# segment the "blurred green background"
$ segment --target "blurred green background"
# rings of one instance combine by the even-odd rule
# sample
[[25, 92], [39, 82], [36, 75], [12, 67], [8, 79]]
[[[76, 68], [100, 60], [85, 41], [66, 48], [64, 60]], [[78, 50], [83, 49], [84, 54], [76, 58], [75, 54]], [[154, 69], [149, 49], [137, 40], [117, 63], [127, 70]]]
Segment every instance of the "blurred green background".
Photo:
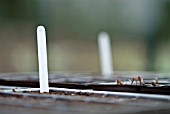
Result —
[[46, 27], [47, 35], [49, 70], [52, 71], [62, 71], [85, 72], [89, 72], [100, 73], [100, 66], [98, 54], [97, 36], [99, 32], [104, 31], [108, 32], [111, 38], [114, 70], [119, 71], [151, 71], [170, 72], [170, 4], [170, 0], [0, 0], [0, 72], [34, 72], [38, 70], [37, 59], [36, 27], [39, 25], [43, 25]]

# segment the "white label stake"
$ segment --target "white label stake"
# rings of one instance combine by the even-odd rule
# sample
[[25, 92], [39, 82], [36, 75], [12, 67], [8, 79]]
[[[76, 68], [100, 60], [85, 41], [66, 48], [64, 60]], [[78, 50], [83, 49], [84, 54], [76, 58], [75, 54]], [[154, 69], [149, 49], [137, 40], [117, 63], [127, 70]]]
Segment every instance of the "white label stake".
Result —
[[40, 89], [40, 93], [47, 92], [49, 92], [49, 88], [48, 77], [48, 73], [47, 60], [47, 56], [46, 41], [46, 35], [45, 28], [42, 26], [38, 26], [37, 29], [37, 39], [38, 49], [38, 53], [39, 69], [39, 75]]
[[99, 53], [101, 67], [101, 71], [102, 75], [106, 78], [110, 78], [111, 75], [113, 75], [113, 71], [112, 58], [111, 47], [110, 43], [110, 39], [108, 33], [104, 32], [102, 32], [98, 35], [98, 39]]

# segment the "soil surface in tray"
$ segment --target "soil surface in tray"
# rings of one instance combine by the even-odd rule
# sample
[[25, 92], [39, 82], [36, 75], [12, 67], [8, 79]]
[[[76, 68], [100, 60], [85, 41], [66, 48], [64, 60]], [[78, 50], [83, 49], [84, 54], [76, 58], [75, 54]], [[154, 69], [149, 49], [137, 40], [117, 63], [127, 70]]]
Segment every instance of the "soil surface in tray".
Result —
[[73, 96], [83, 96], [96, 97], [102, 97], [113, 98], [117, 98], [117, 96], [113, 96], [101, 94], [88, 93], [80, 92], [70, 92], [56, 91], [54, 93], [54, 91], [47, 93], [41, 93], [38, 91], [25, 91], [22, 93], [27, 93], [40, 94], [54, 95], [60, 95]]
[[[170, 78], [168, 78], [168, 76], [165, 78], [159, 78], [159, 75], [155, 73], [153, 74], [146, 73], [144, 76], [144, 73], [141, 77], [143, 80], [145, 84], [145, 85], [140, 86], [139, 84], [139, 80], [135, 80], [134, 81], [133, 85], [129, 80], [132, 80], [132, 75], [128, 75], [128, 76], [124, 74], [120, 74], [114, 75], [114, 77], [109, 79], [105, 79], [100, 76], [86, 76], [81, 74], [73, 76], [74, 75], [68, 74], [67, 76], [52, 74], [49, 77], [49, 86], [52, 87], [62, 88], [77, 89], [91, 89], [99, 91], [103, 91], [122, 92], [143, 93], [152, 94], [157, 94], [170, 95]], [[1, 74], [0, 77], [0, 85], [6, 86], [10, 86], [25, 87], [39, 88], [38, 75], [28, 74]], [[152, 84], [153, 81], [156, 81], [155, 77], [158, 77], [158, 82], [153, 85]], [[116, 81], [118, 78], [121, 83], [122, 81], [122, 84], [116, 82]], [[138, 77], [136, 75], [135, 79]], [[137, 86], [136, 84], [137, 82]]]
[[127, 92], [140, 93], [155, 94], [159, 94], [170, 95], [170, 86], [155, 87], [151, 87], [136, 85], [109, 85], [99, 84], [98, 84], [91, 85], [92, 89], [95, 90], [102, 91], [106, 91], [121, 92]]

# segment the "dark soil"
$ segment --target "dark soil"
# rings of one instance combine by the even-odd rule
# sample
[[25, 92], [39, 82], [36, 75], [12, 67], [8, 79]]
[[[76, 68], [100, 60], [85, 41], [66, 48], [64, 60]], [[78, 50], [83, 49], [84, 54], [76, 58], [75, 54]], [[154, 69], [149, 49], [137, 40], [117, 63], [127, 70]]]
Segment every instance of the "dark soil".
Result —
[[62, 95], [75, 96], [83, 96], [96, 97], [114, 97], [115, 99], [115, 96], [113, 96], [101, 94], [88, 93], [80, 92], [69, 92], [57, 91], [53, 92], [55, 91], [52, 91], [48, 93], [41, 93], [38, 91], [25, 91], [22, 93], [29, 93], [38, 94], [42, 94], [55, 95]]

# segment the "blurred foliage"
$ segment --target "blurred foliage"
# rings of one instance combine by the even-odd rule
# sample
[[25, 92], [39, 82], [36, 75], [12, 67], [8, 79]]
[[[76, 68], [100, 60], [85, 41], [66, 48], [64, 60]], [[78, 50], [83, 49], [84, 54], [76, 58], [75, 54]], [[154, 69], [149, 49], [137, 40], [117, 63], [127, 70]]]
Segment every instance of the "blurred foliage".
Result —
[[130, 70], [148, 70], [169, 72], [170, 68], [170, 61], [167, 60], [170, 56], [168, 52], [170, 48], [170, 20], [170, 0], [0, 0], [0, 72], [9, 72], [16, 71], [20, 72], [31, 71], [37, 71], [37, 60], [36, 37], [36, 29], [37, 25], [45, 25], [47, 32], [47, 38], [49, 61], [49, 71], [69, 71], [78, 72], [82, 71], [99, 73], [100, 71], [97, 43], [97, 34], [102, 31], [105, 31], [109, 33], [111, 38], [114, 70], [121, 70], [125, 71]]

